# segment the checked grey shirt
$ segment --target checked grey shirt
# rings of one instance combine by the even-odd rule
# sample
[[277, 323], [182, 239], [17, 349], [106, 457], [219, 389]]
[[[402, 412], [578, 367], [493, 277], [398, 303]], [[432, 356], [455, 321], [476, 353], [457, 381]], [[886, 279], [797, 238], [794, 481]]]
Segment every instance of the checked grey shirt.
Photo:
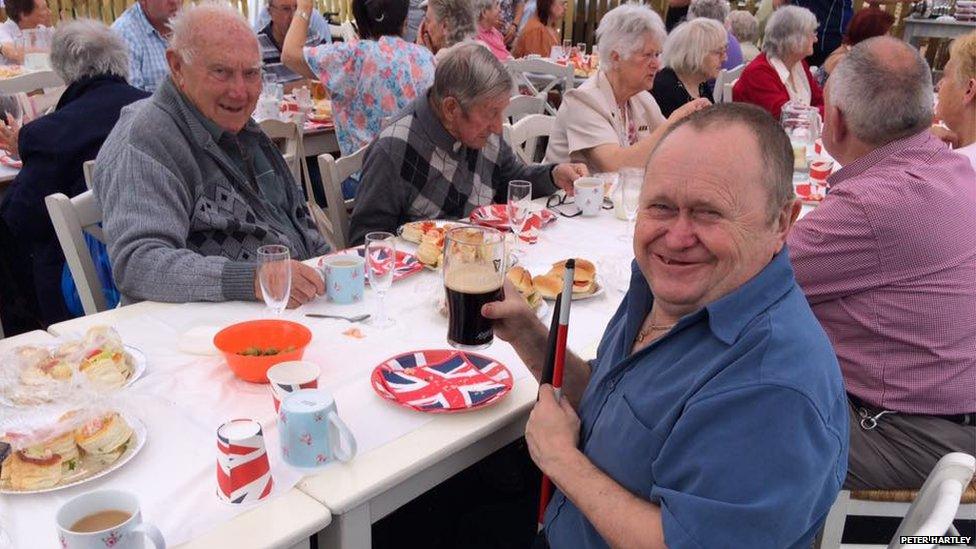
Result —
[[492, 135], [482, 149], [471, 149], [456, 141], [447, 131], [433, 112], [425, 94], [406, 107], [398, 119], [385, 128], [366, 151], [361, 179], [351, 220], [350, 244], [360, 244], [369, 231], [394, 231], [403, 223], [423, 219], [456, 219], [468, 216], [476, 207], [506, 200], [508, 182], [512, 180], [526, 180], [533, 183], [533, 197], [546, 196], [557, 190], [551, 178], [553, 164], [525, 165], [499, 135]]

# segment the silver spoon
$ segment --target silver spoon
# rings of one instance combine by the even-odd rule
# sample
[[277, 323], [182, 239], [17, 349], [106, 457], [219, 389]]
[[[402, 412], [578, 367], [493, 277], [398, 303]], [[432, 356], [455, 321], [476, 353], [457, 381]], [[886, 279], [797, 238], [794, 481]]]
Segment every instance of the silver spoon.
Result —
[[345, 320], [352, 323], [360, 322], [370, 318], [371, 314], [366, 314], [349, 317], [342, 316], [336, 315], [330, 315], [315, 313], [306, 313], [305, 316], [315, 318], [325, 318], [338, 319]]

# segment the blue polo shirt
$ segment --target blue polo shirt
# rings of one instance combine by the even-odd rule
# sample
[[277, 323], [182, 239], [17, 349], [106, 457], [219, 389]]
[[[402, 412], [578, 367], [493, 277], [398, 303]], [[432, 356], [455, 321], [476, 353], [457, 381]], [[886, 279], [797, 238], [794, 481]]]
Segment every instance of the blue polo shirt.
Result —
[[[839, 366], [829, 342], [797, 284], [785, 249], [752, 279], [728, 295], [681, 319], [668, 334], [631, 356], [629, 350], [654, 299], [643, 276], [634, 264], [629, 291], [605, 331], [579, 411], [581, 422], [580, 443], [583, 453], [601, 470], [637, 496], [660, 505], [666, 544], [672, 549], [737, 547], [770, 548], [809, 547], [846, 477], [848, 449], [848, 408]], [[546, 537], [553, 548], [608, 547], [593, 526], [573, 503], [558, 490], [546, 511]]]

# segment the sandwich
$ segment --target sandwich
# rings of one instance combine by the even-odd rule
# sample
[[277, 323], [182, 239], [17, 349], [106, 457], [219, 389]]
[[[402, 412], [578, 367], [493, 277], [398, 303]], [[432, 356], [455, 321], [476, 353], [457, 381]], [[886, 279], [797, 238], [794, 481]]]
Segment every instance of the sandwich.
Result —
[[[591, 294], [596, 291], [596, 269], [593, 263], [585, 259], [575, 258], [575, 264], [573, 286], [572, 292], [574, 296], [583, 296]], [[548, 274], [556, 276], [559, 280], [561, 285], [562, 279], [565, 272], [565, 266], [566, 260], [554, 263], [552, 268]]]
[[514, 266], [506, 272], [508, 278], [527, 302], [532, 309], [538, 308], [542, 301], [542, 297], [536, 289], [531, 275], [527, 270], [520, 266]]
[[69, 355], [58, 352], [53, 354], [43, 349], [35, 348], [26, 348], [17, 351], [17, 355], [28, 365], [21, 372], [20, 378], [23, 384], [30, 386], [44, 385], [53, 381], [63, 381], [71, 378], [74, 372]]
[[109, 327], [100, 326], [89, 329], [83, 346], [87, 349], [78, 369], [90, 379], [100, 385], [113, 388], [118, 388], [124, 385], [134, 370], [134, 360], [125, 350], [120, 338], [115, 330]]
[[89, 456], [103, 464], [109, 464], [117, 460], [124, 451], [133, 433], [132, 429], [118, 413], [111, 413], [89, 421], [74, 431], [74, 440]]
[[54, 487], [60, 483], [63, 475], [62, 456], [50, 452], [44, 455], [31, 455], [24, 451], [17, 451], [10, 454], [3, 463], [2, 469], [0, 469], [0, 483], [15, 490], [36, 490]]

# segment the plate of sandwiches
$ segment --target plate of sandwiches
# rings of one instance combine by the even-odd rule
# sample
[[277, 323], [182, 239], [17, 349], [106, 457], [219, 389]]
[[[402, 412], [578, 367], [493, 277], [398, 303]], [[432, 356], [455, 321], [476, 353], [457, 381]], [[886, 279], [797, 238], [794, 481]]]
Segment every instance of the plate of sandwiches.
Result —
[[444, 242], [447, 231], [453, 228], [464, 226], [463, 224], [442, 220], [423, 220], [403, 224], [398, 231], [398, 235], [405, 241], [417, 244], [417, 257], [424, 266], [430, 269], [438, 269], [443, 261]]
[[[603, 294], [603, 288], [600, 284], [596, 272], [596, 267], [592, 262], [576, 257], [572, 295], [573, 301], [592, 298]], [[550, 270], [546, 274], [534, 276], [532, 280], [534, 286], [544, 300], [554, 300], [558, 298], [562, 291], [566, 259], [553, 264]]]
[[530, 272], [526, 269], [520, 266], [512, 266], [507, 273], [507, 277], [533, 310], [539, 318], [544, 319], [549, 311], [549, 307], [535, 286]]
[[146, 355], [137, 348], [123, 344], [116, 331], [110, 327], [97, 326], [89, 329], [83, 339], [69, 341], [57, 346], [22, 346], [14, 349], [6, 359], [20, 368], [18, 384], [4, 392], [2, 396], [17, 404], [34, 404], [44, 401], [42, 394], [45, 388], [60, 382], [68, 382], [77, 374], [84, 374], [98, 388], [117, 389], [127, 386], [143, 375], [147, 367]]
[[[0, 466], [0, 494], [33, 494], [55, 491], [85, 483], [108, 474], [126, 464], [144, 447], [147, 436], [147, 428], [140, 420], [114, 412], [93, 417], [39, 443], [23, 447], [8, 454]], [[10, 433], [1, 438], [7, 443], [15, 443], [18, 436]], [[69, 414], [62, 418], [63, 422], [71, 423]]]

